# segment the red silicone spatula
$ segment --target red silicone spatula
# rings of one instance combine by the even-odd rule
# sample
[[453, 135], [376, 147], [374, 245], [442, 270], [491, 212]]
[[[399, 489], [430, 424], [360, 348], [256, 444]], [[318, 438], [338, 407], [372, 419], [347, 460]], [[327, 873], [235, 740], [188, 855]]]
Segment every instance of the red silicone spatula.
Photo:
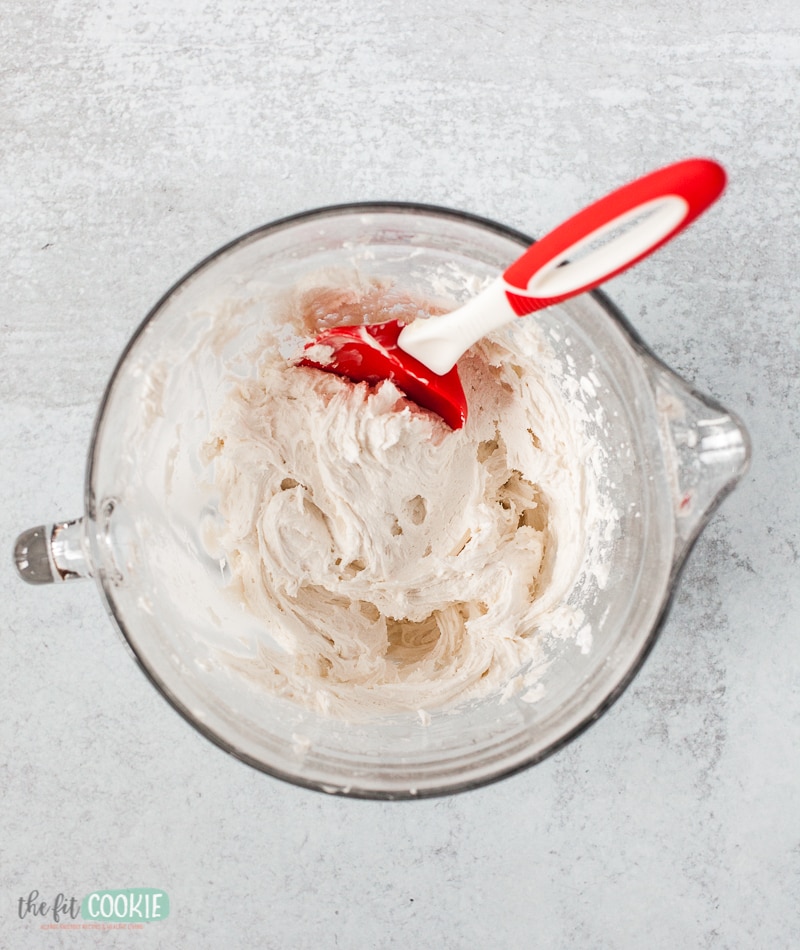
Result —
[[[368, 325], [335, 327], [324, 330], [316, 340], [306, 345], [301, 364], [373, 384], [389, 378], [415, 403], [440, 415], [454, 429], [462, 427], [467, 417], [467, 402], [455, 365], [460, 356], [481, 337], [506, 323], [589, 290], [637, 263], [684, 229], [720, 196], [727, 178], [721, 165], [706, 159], [688, 159], [650, 173], [613, 192], [582, 210], [535, 243], [486, 289], [462, 307], [444, 315], [418, 319], [405, 326], [396, 321]], [[576, 260], [563, 263], [587, 245], [635, 220], [639, 219], [625, 231]]]

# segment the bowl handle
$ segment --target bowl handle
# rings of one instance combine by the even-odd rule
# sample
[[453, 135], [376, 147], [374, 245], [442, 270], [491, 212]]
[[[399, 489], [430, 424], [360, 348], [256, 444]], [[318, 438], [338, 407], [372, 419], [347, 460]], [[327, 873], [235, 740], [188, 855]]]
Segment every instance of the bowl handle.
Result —
[[88, 557], [83, 518], [52, 525], [41, 525], [24, 531], [16, 540], [14, 550], [15, 565], [21, 578], [31, 584], [44, 584], [92, 576], [92, 568]]
[[680, 568], [695, 541], [720, 503], [735, 487], [748, 470], [751, 456], [751, 443], [747, 431], [739, 418], [711, 397], [699, 393], [681, 377], [648, 353], [646, 361], [656, 400], [662, 443], [672, 484], [676, 538], [673, 565], [674, 572]]

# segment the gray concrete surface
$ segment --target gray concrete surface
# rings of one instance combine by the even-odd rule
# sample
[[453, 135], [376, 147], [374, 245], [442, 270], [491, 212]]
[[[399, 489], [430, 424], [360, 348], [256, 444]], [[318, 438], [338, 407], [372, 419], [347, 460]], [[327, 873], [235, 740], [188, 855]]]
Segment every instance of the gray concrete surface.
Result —
[[[357, 2], [207, 0], [5, 0], [0, 18], [0, 393], [2, 463], [0, 647], [0, 947], [9, 948], [96, 946], [301, 950], [586, 948], [793, 948], [800, 945], [800, 703], [798, 307], [800, 13], [794, 0], [695, 3], [684, 0]], [[13, 538], [24, 527], [81, 512], [84, 463], [96, 406], [117, 354], [150, 305], [173, 280], [218, 245], [261, 222], [322, 204], [374, 198], [431, 201], [486, 215], [534, 234], [636, 174], [691, 154], [712, 154], [728, 167], [731, 185], [722, 203], [678, 242], [607, 288], [660, 357], [743, 416], [754, 442], [752, 473], [719, 512], [693, 552], [664, 635], [634, 685], [599, 724], [548, 762], [497, 785], [453, 798], [396, 805], [340, 800], [281, 784], [235, 762], [193, 732], [152, 690], [119, 642], [91, 583], [34, 590], [17, 581], [9, 558]], [[161, 887], [171, 898], [170, 918], [139, 932], [41, 930], [42, 918], [19, 917], [19, 898], [38, 890], [41, 900], [131, 886]]]

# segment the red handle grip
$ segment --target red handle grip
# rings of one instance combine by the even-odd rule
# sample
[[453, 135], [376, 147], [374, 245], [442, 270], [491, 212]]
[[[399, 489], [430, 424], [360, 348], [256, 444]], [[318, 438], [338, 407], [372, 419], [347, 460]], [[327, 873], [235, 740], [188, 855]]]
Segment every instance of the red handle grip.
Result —
[[[507, 297], [513, 309], [520, 317], [589, 290], [635, 264], [678, 234], [714, 202], [724, 190], [727, 175], [721, 165], [709, 159], [688, 159], [655, 171], [613, 192], [582, 210], [538, 241], [502, 275], [509, 286]], [[557, 266], [581, 247], [642, 214], [647, 215], [628, 231], [584, 257], [561, 267]]]

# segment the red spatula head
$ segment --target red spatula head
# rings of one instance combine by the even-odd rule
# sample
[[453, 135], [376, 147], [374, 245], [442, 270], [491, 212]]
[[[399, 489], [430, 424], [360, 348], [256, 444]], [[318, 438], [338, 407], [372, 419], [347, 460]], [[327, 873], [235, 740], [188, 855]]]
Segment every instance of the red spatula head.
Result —
[[365, 382], [373, 385], [389, 379], [416, 404], [437, 414], [453, 429], [462, 428], [467, 416], [467, 402], [456, 368], [440, 376], [398, 347], [397, 339], [404, 326], [395, 320], [379, 324], [333, 327], [322, 331], [314, 341], [306, 345], [300, 364], [333, 373], [357, 382]]

